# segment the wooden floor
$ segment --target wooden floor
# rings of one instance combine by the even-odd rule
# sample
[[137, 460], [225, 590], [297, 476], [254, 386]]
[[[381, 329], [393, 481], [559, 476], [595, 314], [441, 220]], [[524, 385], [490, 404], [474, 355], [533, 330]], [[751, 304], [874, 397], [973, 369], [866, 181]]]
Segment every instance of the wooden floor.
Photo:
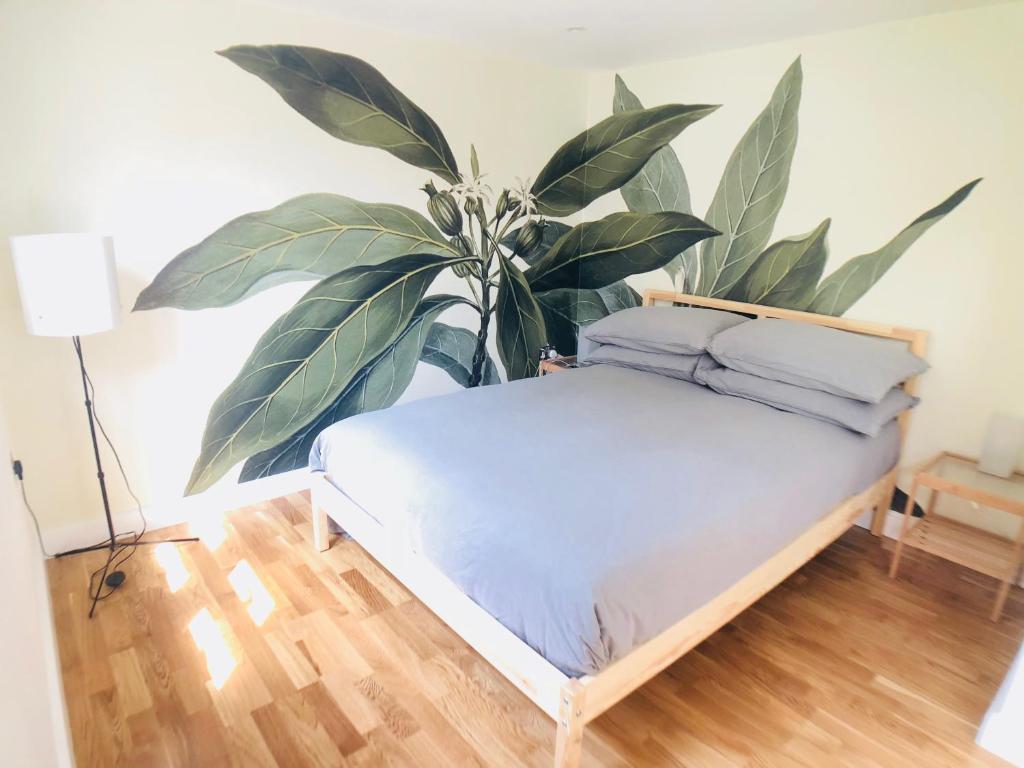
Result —
[[[204, 535], [209, 543], [140, 549], [128, 566], [128, 582], [87, 621], [86, 574], [98, 564], [92, 555], [48, 563], [72, 733], [78, 766], [355, 766], [551, 765], [554, 725], [350, 541], [339, 541], [323, 556], [312, 551], [308, 498], [298, 495], [232, 512]], [[898, 582], [885, 577], [886, 554], [878, 540], [856, 528], [737, 619], [587, 728], [584, 765], [645, 766], [895, 766], [1002, 765], [972, 743], [975, 731], [1024, 633], [1024, 596], [1014, 588], [1001, 624], [987, 622], [994, 582], [927, 555], [910, 551]]]

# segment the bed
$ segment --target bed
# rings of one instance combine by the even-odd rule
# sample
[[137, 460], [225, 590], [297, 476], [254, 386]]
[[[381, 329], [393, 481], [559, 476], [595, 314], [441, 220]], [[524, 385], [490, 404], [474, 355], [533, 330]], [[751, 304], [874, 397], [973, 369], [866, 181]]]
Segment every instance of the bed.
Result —
[[[587, 368], [415, 402], [340, 422], [321, 433], [311, 456], [315, 544], [326, 549], [328, 515], [556, 722], [556, 765], [578, 766], [585, 725], [736, 615], [842, 533], [864, 510], [874, 510], [872, 532], [879, 533], [910, 411], [870, 439], [826, 423], [647, 372], [597, 365]], [[659, 301], [798, 320], [906, 342], [915, 354], [923, 355], [926, 335], [919, 331], [680, 294], [648, 291], [645, 306]]]

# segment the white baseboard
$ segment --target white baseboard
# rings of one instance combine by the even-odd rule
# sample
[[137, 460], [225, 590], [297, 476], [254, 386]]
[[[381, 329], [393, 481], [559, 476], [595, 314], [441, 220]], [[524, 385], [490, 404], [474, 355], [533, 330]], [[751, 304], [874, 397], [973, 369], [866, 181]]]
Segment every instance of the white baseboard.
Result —
[[1020, 736], [1020, 726], [1024, 719], [1024, 648], [1016, 657], [984, 719], [976, 737], [976, 743], [983, 748], [1004, 759], [1011, 765], [1024, 766], [1024, 740]]
[[[143, 509], [150, 531], [190, 521], [205, 514], [220, 513], [243, 506], [286, 495], [309, 488], [309, 472], [305, 468], [234, 485], [226, 484], [196, 495], [146, 506]], [[68, 524], [43, 528], [42, 535], [47, 551], [53, 553], [90, 545], [107, 538], [106, 522], [101, 515], [96, 518]], [[113, 514], [114, 527], [118, 533], [139, 530], [140, 520], [136, 509]]]
[[[892, 539], [897, 539], [902, 526], [903, 514], [889, 509], [886, 519], [883, 531], [883, 535]], [[871, 514], [864, 514], [856, 521], [856, 525], [861, 527], [870, 529], [871, 519]], [[1019, 577], [1017, 584], [1019, 586], [1024, 587], [1024, 572]]]

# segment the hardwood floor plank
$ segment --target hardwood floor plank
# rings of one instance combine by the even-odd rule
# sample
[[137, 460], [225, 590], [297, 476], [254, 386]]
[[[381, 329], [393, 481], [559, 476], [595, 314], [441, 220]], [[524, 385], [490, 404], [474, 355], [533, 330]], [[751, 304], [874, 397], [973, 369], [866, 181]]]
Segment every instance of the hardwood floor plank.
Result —
[[300, 692], [303, 702], [315, 716], [331, 738], [342, 755], [348, 755], [365, 746], [366, 741], [355, 726], [344, 714], [327, 692], [322, 683], [318, 682], [304, 688]]
[[383, 725], [383, 718], [380, 711], [373, 702], [366, 697], [358, 687], [358, 681], [353, 681], [347, 674], [329, 673], [319, 678], [326, 690], [336, 704], [362, 735], [366, 734]]
[[234, 721], [231, 726], [226, 728], [227, 738], [227, 745], [226, 752], [231, 765], [235, 768], [279, 768], [279, 764], [270, 750], [261, 732], [250, 714], [245, 717]]
[[[80, 766], [431, 766], [551, 766], [554, 731], [553, 723], [352, 541], [339, 536], [325, 554], [312, 550], [308, 493], [294, 495], [225, 513], [225, 540], [211, 551], [204, 543], [175, 545], [188, 577], [173, 593], [153, 549], [140, 550], [125, 567], [130, 579], [88, 619], [88, 575], [103, 562], [102, 552], [47, 564], [75, 755]], [[1001, 623], [987, 621], [995, 582], [918, 551], [907, 552], [898, 581], [887, 578], [888, 545], [855, 528], [740, 616], [587, 727], [584, 766], [863, 766], [867, 768], [1004, 765], [973, 744], [976, 729], [1024, 634], [1024, 591], [1012, 589]], [[189, 625], [199, 620], [205, 648], [198, 647]]]
[[342, 573], [341, 577], [359, 597], [362, 602], [366, 615], [373, 615], [392, 606], [379, 590], [358, 570], [351, 569]]
[[300, 689], [320, 681], [319, 670], [313, 666], [309, 656], [294, 642], [279, 631], [274, 631], [265, 635], [266, 641], [277, 662], [290, 680], [294, 688]]
[[129, 716], [152, 708], [153, 704], [136, 651], [133, 647], [110, 655], [110, 665], [112, 669], [115, 688], [122, 710]]
[[[312, 700], [308, 698], [305, 691], [297, 691], [253, 712], [253, 717], [267, 744], [279, 765], [292, 764], [318, 766], [336, 766], [342, 764], [343, 758], [335, 740], [324, 723], [324, 719], [331, 719], [331, 712], [339, 714], [336, 707], [322, 714], [316, 710]], [[364, 740], [356, 733], [357, 746], [362, 746]]]

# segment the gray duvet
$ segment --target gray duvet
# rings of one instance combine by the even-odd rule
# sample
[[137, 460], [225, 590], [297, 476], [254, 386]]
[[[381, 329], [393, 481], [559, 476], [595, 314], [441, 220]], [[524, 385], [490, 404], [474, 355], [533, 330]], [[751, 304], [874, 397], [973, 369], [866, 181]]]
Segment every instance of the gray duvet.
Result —
[[696, 609], [765, 561], [844, 499], [866, 488], [896, 463], [899, 441], [895, 422], [871, 439], [831, 424], [715, 392], [699, 385], [625, 368], [597, 365], [547, 376], [426, 399], [347, 419], [323, 431], [313, 447], [310, 464], [390, 532], [426, 557], [473, 600], [569, 676], [594, 673]]

